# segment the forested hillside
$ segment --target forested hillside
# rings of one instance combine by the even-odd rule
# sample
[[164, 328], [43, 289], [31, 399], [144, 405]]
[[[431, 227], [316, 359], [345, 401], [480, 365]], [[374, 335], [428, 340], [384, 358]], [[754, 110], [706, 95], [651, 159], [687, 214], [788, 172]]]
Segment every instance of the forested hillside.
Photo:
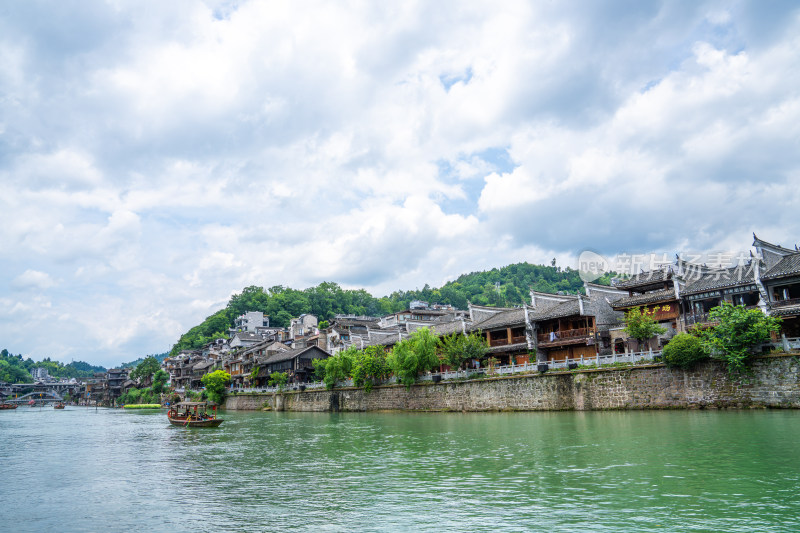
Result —
[[159, 363], [163, 362], [166, 357], [168, 356], [168, 352], [158, 354], [150, 354], [130, 362], [121, 364], [119, 368], [134, 368], [137, 366], [147, 358], [150, 357], [154, 357]]
[[16, 355], [9, 353], [7, 349], [3, 349], [0, 353], [0, 381], [12, 383], [29, 383], [33, 381], [31, 374], [32, 368], [45, 367], [51, 377], [60, 378], [71, 378], [90, 377], [96, 372], [106, 372], [105, 368], [101, 366], [94, 366], [81, 361], [74, 362], [64, 365], [57, 361], [52, 361], [49, 357], [40, 362], [34, 362], [31, 358], [23, 359], [23, 355]]
[[[226, 307], [206, 318], [204, 322], [190, 329], [173, 347], [170, 354], [175, 356], [180, 350], [197, 348], [216, 338], [225, 337], [235, 318], [247, 311], [261, 311], [270, 316], [270, 326], [287, 327], [290, 319], [304, 313], [314, 313], [321, 320], [328, 320], [337, 314], [380, 316], [406, 309], [412, 300], [422, 300], [431, 303], [449, 304], [459, 309], [466, 309], [469, 301], [478, 305], [501, 306], [520, 305], [529, 299], [529, 289], [554, 293], [560, 291], [574, 294], [583, 291], [583, 284], [576, 269], [518, 263], [501, 268], [465, 274], [439, 288], [431, 288], [427, 284], [421, 289], [395, 292], [377, 299], [365, 290], [344, 290], [336, 283], [324, 282], [317, 286], [301, 290], [278, 286], [267, 288], [251, 286], [232, 296]], [[596, 282], [608, 285], [613, 274], [608, 274]]]

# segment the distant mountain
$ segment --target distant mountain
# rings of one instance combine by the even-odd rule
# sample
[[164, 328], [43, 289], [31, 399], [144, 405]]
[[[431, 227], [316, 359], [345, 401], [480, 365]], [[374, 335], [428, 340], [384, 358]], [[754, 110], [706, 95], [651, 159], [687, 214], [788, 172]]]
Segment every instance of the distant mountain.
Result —
[[124, 363], [120, 365], [120, 368], [132, 368], [136, 367], [139, 363], [143, 362], [145, 358], [149, 357], [153, 357], [157, 359], [159, 363], [163, 362], [165, 358], [169, 355], [168, 352], [158, 354], [152, 354], [141, 357], [135, 360], [128, 363]]
[[75, 378], [90, 377], [96, 372], [106, 372], [105, 368], [101, 366], [95, 366], [82, 361], [74, 361], [65, 365], [48, 357], [38, 363], [29, 358], [23, 359], [22, 354], [14, 355], [4, 348], [0, 353], [0, 381], [12, 383], [28, 383], [33, 381], [31, 374], [33, 368], [46, 368], [50, 377], [61, 378]]
[[[490, 270], [465, 274], [439, 288], [432, 288], [427, 284], [421, 289], [394, 292], [388, 296], [376, 298], [363, 289], [347, 290], [332, 282], [324, 282], [317, 286], [301, 290], [278, 286], [265, 289], [259, 286], [251, 286], [232, 296], [227, 305], [184, 334], [172, 348], [170, 354], [175, 355], [181, 350], [198, 348], [216, 338], [225, 337], [235, 318], [248, 311], [260, 311], [270, 316], [270, 326], [287, 327], [290, 319], [304, 313], [316, 314], [320, 320], [328, 320], [337, 314], [380, 316], [407, 309], [411, 301], [420, 300], [432, 303], [449, 304], [459, 309], [467, 309], [468, 302], [486, 306], [515, 306], [529, 300], [529, 289], [553, 293], [559, 292], [574, 294], [583, 292], [583, 283], [576, 269], [557, 267], [554, 260], [550, 266], [534, 265], [524, 262]], [[615, 273], [610, 273], [595, 282], [608, 285]]]

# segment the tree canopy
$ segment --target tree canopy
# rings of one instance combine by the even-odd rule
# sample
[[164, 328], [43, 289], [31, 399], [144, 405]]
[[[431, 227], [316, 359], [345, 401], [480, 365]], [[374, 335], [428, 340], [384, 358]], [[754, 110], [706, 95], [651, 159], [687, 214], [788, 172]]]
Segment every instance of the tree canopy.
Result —
[[761, 344], [769, 341], [772, 333], [780, 330], [781, 319], [764, 315], [759, 309], [748, 309], [743, 306], [734, 306], [728, 303], [714, 308], [709, 312], [709, 319], [717, 323], [714, 327], [697, 332], [706, 351], [716, 358], [722, 359], [727, 365], [730, 374], [739, 374], [745, 371], [748, 363], [756, 348]]
[[76, 361], [65, 365], [48, 357], [37, 363], [30, 358], [24, 359], [22, 355], [14, 355], [4, 348], [0, 353], [0, 381], [11, 383], [29, 383], [33, 381], [31, 371], [35, 368], [46, 368], [49, 375], [55, 378], [73, 378], [90, 377], [96, 372], [106, 372], [105, 368], [101, 366], [94, 366], [81, 361]]
[[149, 383], [153, 375], [160, 370], [160, 363], [154, 356], [149, 356], [136, 366], [130, 374], [131, 379], [134, 379], [144, 383]]
[[207, 394], [210, 399], [216, 403], [221, 404], [225, 396], [227, 386], [231, 380], [230, 374], [221, 370], [216, 370], [216, 371], [203, 375], [201, 379], [202, 383], [206, 389]]
[[[363, 289], [343, 289], [335, 282], [323, 282], [315, 287], [299, 290], [278, 285], [267, 288], [253, 285], [232, 296], [224, 309], [219, 310], [181, 336], [170, 352], [173, 356], [186, 349], [196, 349], [218, 338], [227, 338], [228, 332], [237, 317], [248, 311], [260, 311], [270, 316], [270, 326], [287, 327], [290, 319], [305, 313], [315, 314], [321, 321], [327, 321], [339, 314], [381, 316], [407, 309], [412, 300], [451, 305], [458, 309], [466, 309], [469, 301], [476, 305], [499, 306], [513, 306], [529, 301], [529, 289], [552, 293], [561, 292], [575, 294], [583, 291], [583, 283], [577, 270], [553, 266], [534, 265], [524, 262], [490, 270], [465, 274], [439, 288], [432, 288], [427, 284], [421, 289], [396, 291], [387, 296], [376, 298]], [[614, 273], [609, 273], [596, 282], [608, 285]]]

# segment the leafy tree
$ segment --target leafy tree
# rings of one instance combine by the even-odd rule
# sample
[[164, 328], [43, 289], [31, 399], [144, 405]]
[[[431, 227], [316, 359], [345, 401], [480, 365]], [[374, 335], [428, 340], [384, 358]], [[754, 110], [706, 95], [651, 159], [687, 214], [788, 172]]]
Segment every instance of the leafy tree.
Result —
[[205, 388], [210, 399], [218, 404], [222, 403], [224, 399], [227, 387], [231, 380], [230, 374], [221, 370], [217, 370], [205, 375], [200, 379]]
[[169, 375], [164, 369], [160, 369], [153, 374], [152, 383], [152, 389], [154, 393], [159, 394], [163, 393], [165, 388], [166, 383], [169, 379]]
[[388, 377], [390, 370], [386, 360], [386, 353], [381, 346], [369, 346], [362, 350], [357, 351], [354, 356], [351, 374], [355, 386], [364, 386], [367, 393], [371, 390], [376, 381], [380, 381]]
[[288, 374], [285, 372], [274, 372], [270, 374], [268, 384], [271, 386], [277, 386], [281, 392], [288, 381]]
[[358, 351], [355, 347], [351, 347], [326, 359], [314, 360], [315, 370], [318, 376], [321, 376], [327, 388], [331, 389], [335, 386], [337, 382], [345, 380], [351, 376], [353, 366], [356, 355]]
[[767, 316], [757, 309], [747, 309], [743, 306], [734, 306], [728, 303], [714, 308], [709, 312], [709, 320], [718, 324], [699, 332], [704, 348], [716, 358], [722, 359], [726, 364], [730, 374], [740, 374], [745, 371], [748, 363], [753, 354], [753, 349], [770, 340], [772, 332], [779, 332], [781, 322], [779, 318]]
[[454, 333], [440, 338], [439, 344], [439, 348], [445, 363], [454, 369], [458, 369], [462, 366], [464, 362], [474, 359], [479, 360], [484, 357], [488, 349], [486, 338], [475, 333], [472, 333], [466, 336], [459, 333]]
[[138, 364], [130, 374], [130, 378], [138, 381], [141, 383], [150, 383], [153, 375], [161, 369], [160, 364], [156, 358], [152, 356], [149, 356], [142, 361], [142, 363]]
[[667, 330], [655, 321], [652, 314], [648, 313], [646, 309], [642, 310], [638, 306], [625, 313], [625, 332], [631, 337], [637, 339], [640, 347], [646, 341], [657, 335], [665, 333]]
[[664, 361], [668, 366], [689, 369], [699, 362], [709, 357], [700, 339], [692, 334], [682, 333], [675, 336], [663, 349]]
[[438, 338], [427, 328], [419, 328], [410, 337], [396, 344], [387, 359], [387, 363], [395, 375], [408, 387], [414, 383], [420, 373], [429, 371], [439, 366], [441, 361], [437, 354]]

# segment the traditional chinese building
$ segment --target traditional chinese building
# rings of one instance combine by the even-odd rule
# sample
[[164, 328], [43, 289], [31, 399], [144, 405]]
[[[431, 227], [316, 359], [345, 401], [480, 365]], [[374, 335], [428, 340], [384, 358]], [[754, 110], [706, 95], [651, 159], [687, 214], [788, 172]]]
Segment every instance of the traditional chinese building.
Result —
[[612, 308], [623, 313], [627, 313], [636, 308], [652, 317], [652, 319], [667, 331], [640, 344], [637, 340], [628, 338], [624, 324], [610, 328], [610, 334], [615, 353], [624, 353], [650, 350], [660, 350], [677, 332], [682, 330], [680, 318], [680, 291], [682, 283], [677, 278], [671, 264], [661, 269], [642, 272], [629, 279], [619, 282], [615, 285], [616, 289], [627, 291], [628, 295], [613, 302]]
[[784, 248], [759, 239], [754, 235], [754, 246], [762, 263], [763, 271], [759, 270], [758, 281], [765, 304], [765, 309], [768, 314], [782, 319], [782, 333], [787, 337], [800, 337], [800, 250]]

